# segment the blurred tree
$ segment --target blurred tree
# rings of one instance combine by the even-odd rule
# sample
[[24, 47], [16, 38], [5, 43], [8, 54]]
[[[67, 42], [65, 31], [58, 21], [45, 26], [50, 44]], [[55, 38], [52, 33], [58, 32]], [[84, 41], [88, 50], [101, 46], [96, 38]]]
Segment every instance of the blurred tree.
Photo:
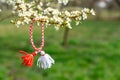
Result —
[[116, 2], [119, 6], [120, 8], [120, 0], [115, 0]]

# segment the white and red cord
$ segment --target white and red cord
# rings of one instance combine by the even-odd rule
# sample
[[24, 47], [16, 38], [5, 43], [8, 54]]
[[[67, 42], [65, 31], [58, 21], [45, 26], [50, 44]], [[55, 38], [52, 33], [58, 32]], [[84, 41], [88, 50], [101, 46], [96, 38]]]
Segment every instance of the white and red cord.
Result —
[[36, 47], [33, 40], [33, 27], [34, 21], [33, 18], [30, 26], [30, 42], [33, 48], [37, 53], [40, 52], [41, 52], [41, 51], [44, 46], [44, 26], [45, 25], [41, 24], [42, 34], [42, 38], [41, 43], [39, 48]]

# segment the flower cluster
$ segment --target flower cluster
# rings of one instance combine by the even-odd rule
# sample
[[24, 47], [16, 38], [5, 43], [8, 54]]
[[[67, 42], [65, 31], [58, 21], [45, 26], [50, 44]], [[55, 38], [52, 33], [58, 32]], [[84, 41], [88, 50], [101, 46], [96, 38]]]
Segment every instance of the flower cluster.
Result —
[[93, 9], [89, 10], [91, 9], [85, 8], [83, 10], [79, 11], [66, 11], [68, 10], [60, 12], [59, 10], [48, 7], [49, 8], [46, 8], [43, 13], [43, 14], [47, 16], [46, 23], [47, 24], [51, 25], [49, 24], [55, 24], [55, 28], [58, 29], [59, 29], [59, 27], [63, 26], [67, 26], [68, 28], [72, 28], [70, 23], [71, 23], [72, 20], [75, 20], [78, 25], [80, 21], [83, 20], [87, 19], [88, 14], [96, 15], [95, 14], [95, 13]]
[[17, 14], [18, 18], [16, 21], [12, 21], [14, 20], [10, 21], [16, 24], [16, 26], [20, 26], [22, 23], [24, 26], [25, 23], [29, 24], [32, 18], [35, 18], [33, 19], [38, 20], [41, 15], [39, 14], [37, 9], [39, 9], [39, 13], [40, 12], [42, 8], [41, 9], [41, 5], [37, 6], [36, 8], [35, 3], [35, 2], [26, 3], [22, 0], [17, 0], [13, 2], [12, 1], [13, 9], [13, 13], [16, 14]]
[[[43, 3], [42, 2], [38, 3], [35, 2], [35, 1], [27, 3], [22, 0], [15, 0], [17, 1], [13, 1], [12, 4], [14, 6], [13, 13], [17, 14], [18, 18], [18, 19], [13, 21], [13, 20], [11, 21], [17, 25], [15, 26], [20, 26], [22, 24], [24, 25], [25, 23], [29, 24], [31, 21], [31, 19], [33, 19], [37, 21], [40, 21], [46, 25], [44, 26], [47, 26], [54, 25], [57, 30], [62, 26], [65, 26], [69, 28], [73, 28], [71, 26], [71, 22], [72, 20], [76, 21], [77, 26], [79, 24], [81, 20], [83, 20], [87, 19], [88, 14], [95, 15], [95, 13], [93, 9], [91, 9], [85, 8], [79, 11], [75, 10], [77, 11], [60, 11], [57, 9], [56, 9], [49, 7], [44, 7]], [[59, 3], [62, 3], [67, 4], [68, 2], [68, 0], [58, 0]]]

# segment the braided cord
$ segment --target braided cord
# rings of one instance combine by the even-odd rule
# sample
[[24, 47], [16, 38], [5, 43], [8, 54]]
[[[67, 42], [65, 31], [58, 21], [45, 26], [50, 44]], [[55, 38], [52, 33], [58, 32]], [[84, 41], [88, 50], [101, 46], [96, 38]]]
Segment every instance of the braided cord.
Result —
[[34, 50], [38, 52], [42, 52], [41, 51], [44, 46], [44, 26], [45, 25], [41, 24], [42, 34], [42, 38], [41, 43], [39, 48], [36, 47], [34, 43], [33, 36], [33, 29], [34, 19], [32, 19], [32, 21], [30, 25], [30, 42]]

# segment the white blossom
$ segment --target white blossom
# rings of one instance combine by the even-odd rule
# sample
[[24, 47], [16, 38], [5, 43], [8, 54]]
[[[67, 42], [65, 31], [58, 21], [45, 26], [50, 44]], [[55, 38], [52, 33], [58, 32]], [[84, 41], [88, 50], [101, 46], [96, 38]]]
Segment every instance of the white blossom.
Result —
[[53, 9], [52, 15], [59, 15], [60, 12], [56, 9], [54, 11]]
[[93, 15], [95, 15], [95, 11], [92, 9], [91, 8], [90, 13]]
[[82, 14], [83, 20], [87, 19], [87, 15], [84, 11]]
[[66, 4], [70, 1], [68, 0], [58, 0], [58, 3], [63, 3], [64, 5], [68, 5]]
[[[35, 20], [39, 22], [40, 21], [42, 21], [45, 25], [46, 27], [52, 25], [52, 23], [57, 31], [60, 27], [65, 26], [71, 29], [72, 28], [71, 23], [72, 20], [76, 21], [76, 25], [78, 25], [81, 20], [83, 20], [87, 19], [88, 15], [88, 14], [95, 15], [95, 13], [93, 9], [91, 9], [85, 8], [81, 10], [71, 11], [60, 11], [57, 9], [53, 9], [55, 8], [49, 7], [49, 6], [45, 8], [43, 6], [43, 2], [42, 4], [41, 0], [39, 4], [37, 4], [33, 1], [28, 3], [25, 3], [24, 0], [12, 0], [13, 10], [14, 14], [17, 14], [18, 15], [18, 19], [14, 21], [11, 21], [17, 25], [15, 26], [19, 26], [25, 24], [30, 24], [32, 17]], [[63, 3], [65, 4], [69, 1], [67, 0], [58, 0], [59, 3]]]
[[41, 6], [39, 5], [37, 5], [37, 9], [42, 10]]
[[60, 26], [61, 25], [58, 25], [54, 27], [56, 28], [54, 29], [59, 30]]
[[90, 10], [88, 8], [84, 8], [83, 11], [89, 13]]
[[[24, 0], [15, 0], [16, 2], [17, 3], [24, 3]], [[14, 1], [14, 0], [13, 0], [13, 1]]]
[[22, 22], [21, 21], [17, 21], [16, 24], [17, 27], [19, 27]]
[[69, 17], [70, 15], [71, 14], [67, 11], [65, 11], [65, 15]]
[[31, 19], [27, 18], [29, 17], [24, 17], [24, 22], [28, 24], [30, 23]]
[[18, 7], [22, 9], [24, 11], [26, 11], [26, 5], [24, 4], [20, 4]]

